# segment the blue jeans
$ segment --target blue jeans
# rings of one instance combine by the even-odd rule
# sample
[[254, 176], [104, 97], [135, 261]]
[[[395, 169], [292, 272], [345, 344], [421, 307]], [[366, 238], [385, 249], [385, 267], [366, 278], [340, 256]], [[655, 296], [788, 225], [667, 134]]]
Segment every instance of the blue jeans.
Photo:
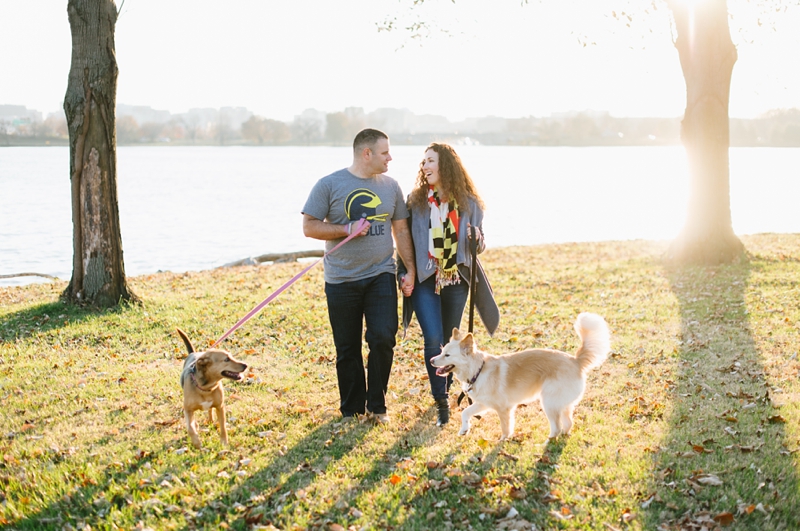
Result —
[[[377, 276], [357, 281], [335, 284], [325, 283], [329, 317], [337, 354], [336, 367], [340, 396], [340, 409], [344, 417], [365, 413], [365, 408], [372, 413], [386, 413], [385, 400], [398, 328], [397, 291], [394, 274], [384, 273]], [[365, 338], [369, 348], [366, 379], [362, 354], [363, 321], [367, 322]]]
[[436, 375], [436, 368], [431, 365], [430, 359], [441, 353], [441, 347], [450, 340], [453, 328], [459, 328], [469, 291], [468, 283], [464, 279], [458, 284], [443, 287], [438, 296], [435, 292], [435, 274], [421, 283], [417, 282], [411, 297], [413, 306], [424, 337], [424, 356], [432, 393], [434, 399], [446, 398], [452, 381], [452, 373], [446, 377]]

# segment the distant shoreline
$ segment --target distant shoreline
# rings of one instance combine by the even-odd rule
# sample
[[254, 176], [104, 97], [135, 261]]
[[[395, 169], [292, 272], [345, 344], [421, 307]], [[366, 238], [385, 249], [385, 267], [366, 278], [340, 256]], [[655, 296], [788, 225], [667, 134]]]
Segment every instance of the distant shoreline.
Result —
[[[222, 144], [211, 142], [192, 142], [173, 141], [169, 142], [153, 142], [117, 143], [117, 147], [273, 147], [350, 147], [345, 144], [329, 142], [262, 144], [244, 141], [233, 141]], [[682, 146], [679, 142], [666, 141], [634, 142], [617, 141], [613, 140], [605, 143], [595, 142], [584, 143], [576, 142], [556, 142], [552, 143], [518, 142], [501, 143], [491, 142], [472, 142], [472, 145], [502, 146], [539, 147], [642, 147], [665, 146]], [[54, 137], [46, 138], [9, 136], [5, 138], [0, 138], [0, 149], [6, 147], [63, 147], [69, 145], [69, 139]], [[393, 145], [425, 145], [433, 141], [446, 141], [455, 145], [464, 144], [463, 138], [440, 137], [432, 135], [430, 139], [404, 138], [404, 135], [396, 135], [391, 137]], [[775, 147], [796, 148], [800, 147], [800, 142], [790, 144], [782, 143], [731, 143], [730, 147]]]

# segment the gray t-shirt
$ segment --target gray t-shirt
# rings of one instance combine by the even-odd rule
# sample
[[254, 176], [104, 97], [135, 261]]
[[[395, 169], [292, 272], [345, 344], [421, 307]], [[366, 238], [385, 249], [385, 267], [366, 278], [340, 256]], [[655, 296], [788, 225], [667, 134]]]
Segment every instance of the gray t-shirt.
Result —
[[[394, 179], [386, 175], [365, 179], [357, 177], [345, 168], [320, 179], [312, 189], [302, 212], [315, 218], [335, 224], [344, 224], [365, 217], [371, 224], [368, 235], [355, 238], [324, 259], [324, 276], [326, 282], [335, 284], [365, 279], [387, 272], [395, 273], [394, 247], [391, 222], [408, 218], [408, 212], [400, 186]], [[344, 238], [326, 241], [326, 251], [331, 249]]]

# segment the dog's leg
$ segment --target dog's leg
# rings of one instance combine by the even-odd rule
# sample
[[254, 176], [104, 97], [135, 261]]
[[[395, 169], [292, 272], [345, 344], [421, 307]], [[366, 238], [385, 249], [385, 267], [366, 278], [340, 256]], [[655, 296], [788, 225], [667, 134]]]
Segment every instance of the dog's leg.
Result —
[[562, 409], [552, 404], [542, 401], [542, 407], [549, 421], [550, 427], [550, 431], [549, 438], [551, 439], [557, 437], [561, 432], [561, 423]]
[[565, 435], [569, 433], [570, 430], [573, 425], [574, 404], [569, 406], [562, 411], [561, 416], [561, 433]]
[[462, 413], [462, 426], [458, 434], [463, 436], [469, 432], [470, 428], [470, 420], [472, 416], [480, 414], [486, 411], [491, 408], [478, 402], [475, 402], [464, 410]]
[[213, 417], [213, 407], [210, 407], [208, 410], [208, 419], [209, 425], [213, 425], [214, 422]]
[[226, 416], [225, 412], [224, 405], [220, 405], [220, 406], [216, 408], [221, 440], [222, 444], [227, 446], [228, 442], [227, 432], [226, 427]]
[[185, 419], [187, 430], [189, 434], [191, 442], [195, 447], [199, 449], [202, 447], [200, 439], [197, 432], [197, 426], [194, 417], [194, 411], [185, 410]]
[[502, 411], [498, 410], [498, 415], [500, 420], [501, 430], [501, 441], [512, 438], [515, 426], [515, 406]]

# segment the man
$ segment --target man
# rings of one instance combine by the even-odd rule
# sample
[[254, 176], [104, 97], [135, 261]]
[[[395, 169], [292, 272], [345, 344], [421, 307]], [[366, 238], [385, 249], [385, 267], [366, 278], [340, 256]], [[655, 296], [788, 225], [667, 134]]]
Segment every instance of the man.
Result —
[[[329, 250], [354, 230], [358, 230], [358, 235], [324, 260], [325, 290], [331, 327], [337, 354], [336, 368], [340, 395], [340, 409], [344, 418], [366, 413], [382, 424], [389, 421], [385, 400], [398, 327], [397, 300], [393, 238], [400, 256], [406, 264], [414, 264], [413, 246], [407, 221], [408, 213], [402, 192], [397, 182], [386, 174], [390, 160], [388, 135], [375, 129], [365, 129], [357, 134], [353, 141], [353, 165], [320, 179], [313, 188], [303, 209], [303, 229], [305, 236], [326, 241]], [[405, 276], [401, 285], [404, 295], [411, 296], [415, 271], [411, 270]], [[369, 348], [366, 379], [361, 349], [364, 320], [366, 324], [365, 338]], [[359, 231], [359, 220], [366, 220]]]

